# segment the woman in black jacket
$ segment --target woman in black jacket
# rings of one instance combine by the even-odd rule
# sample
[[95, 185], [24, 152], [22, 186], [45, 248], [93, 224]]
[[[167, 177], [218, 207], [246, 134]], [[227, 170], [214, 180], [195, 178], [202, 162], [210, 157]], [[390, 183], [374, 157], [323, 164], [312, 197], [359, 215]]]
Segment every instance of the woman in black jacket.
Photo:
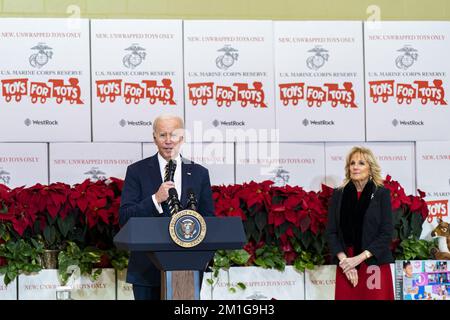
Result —
[[383, 187], [383, 181], [381, 177], [381, 170], [371, 150], [363, 147], [353, 147], [346, 158], [345, 173], [345, 179], [342, 185], [334, 191], [328, 213], [327, 238], [333, 260], [337, 263], [335, 296], [335, 300], [359, 299], [376, 300], [374, 299], [390, 300], [394, 299], [392, 277], [389, 263], [393, 262], [393, 257], [389, 248], [393, 232], [390, 191]]

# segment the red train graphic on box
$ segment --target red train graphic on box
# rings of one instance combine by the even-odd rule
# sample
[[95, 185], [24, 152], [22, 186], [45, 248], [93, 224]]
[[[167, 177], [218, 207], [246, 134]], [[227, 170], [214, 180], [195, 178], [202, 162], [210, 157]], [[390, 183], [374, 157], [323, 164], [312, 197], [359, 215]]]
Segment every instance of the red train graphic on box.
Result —
[[369, 81], [369, 95], [374, 103], [387, 103], [389, 99], [396, 99], [397, 104], [404, 104], [402, 103], [410, 104], [417, 99], [423, 105], [430, 103], [437, 105], [448, 105], [444, 98], [445, 98], [445, 91], [443, 87], [443, 81], [439, 79], [435, 79], [430, 86], [429, 81], [419, 80], [414, 81], [411, 83], [395, 83], [395, 80], [385, 80]]
[[325, 103], [329, 102], [334, 109], [339, 105], [346, 107], [355, 108], [359, 107], [355, 103], [355, 93], [353, 89], [353, 83], [349, 82], [344, 82], [341, 88], [338, 83], [326, 83], [322, 86], [306, 86], [305, 83], [287, 83], [279, 84], [279, 89], [280, 99], [283, 105], [287, 106], [291, 104], [296, 107], [301, 101], [306, 101], [308, 107], [314, 107], [312, 106], [320, 107]]
[[50, 79], [46, 82], [37, 82], [31, 81], [27, 78], [18, 78], [16, 79], [7, 79], [1, 80], [1, 86], [2, 96], [6, 102], [17, 101], [15, 102], [20, 102], [24, 96], [30, 97], [33, 104], [38, 103], [44, 104], [51, 99], [55, 99], [57, 104], [62, 104], [65, 100], [71, 104], [85, 104], [81, 99], [81, 90], [78, 78], [69, 78], [67, 84], [64, 79]]
[[265, 102], [265, 95], [262, 83], [258, 81], [254, 81], [251, 86], [247, 83], [235, 83], [231, 86], [215, 85], [215, 82], [188, 83], [188, 98], [194, 106], [199, 104], [204, 105], [208, 104], [209, 100], [215, 100], [217, 106], [220, 107], [224, 106], [229, 107], [236, 102], [240, 104], [240, 106], [244, 108], [250, 105], [256, 108], [267, 108], [267, 104]]
[[123, 98], [126, 104], [134, 103], [135, 104], [139, 104], [143, 100], [148, 100], [148, 103], [152, 105], [160, 102], [165, 105], [176, 105], [174, 98], [174, 90], [172, 86], [172, 81], [169, 79], [162, 79], [159, 85], [157, 80], [143, 80], [139, 83], [129, 82], [125, 82], [121, 79], [110, 79], [106, 80], [99, 80], [95, 81], [96, 85], [96, 95], [102, 104], [108, 99], [111, 104], [119, 97]]

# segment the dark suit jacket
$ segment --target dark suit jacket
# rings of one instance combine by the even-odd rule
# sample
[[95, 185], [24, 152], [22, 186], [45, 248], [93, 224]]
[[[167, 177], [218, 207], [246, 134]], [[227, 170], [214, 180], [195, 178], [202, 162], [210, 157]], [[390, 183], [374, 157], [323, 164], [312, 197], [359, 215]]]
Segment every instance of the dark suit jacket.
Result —
[[[369, 265], [379, 265], [393, 262], [394, 260], [391, 252], [389, 248], [393, 234], [393, 225], [390, 193], [389, 190], [383, 187], [377, 187], [375, 190], [364, 217], [362, 235], [361, 246], [362, 250], [368, 250], [374, 255], [365, 262]], [[336, 254], [340, 252], [345, 252], [345, 245], [342, 231], [340, 227], [340, 214], [343, 192], [342, 188], [335, 189], [331, 200], [328, 213], [327, 236], [328, 243], [333, 260], [336, 264], [338, 261]]]
[[[120, 224], [123, 225], [132, 217], [155, 217], [168, 216], [168, 213], [159, 214], [152, 200], [152, 195], [156, 193], [162, 183], [161, 175], [157, 153], [155, 155], [132, 164], [128, 166], [121, 198], [121, 203], [119, 211]], [[210, 180], [208, 170], [200, 165], [182, 158], [182, 192], [180, 200], [183, 207], [187, 204], [187, 192], [191, 187], [197, 198], [198, 204], [197, 211], [204, 216], [214, 216], [214, 208]], [[153, 264], [145, 253], [141, 252], [131, 252], [128, 268], [127, 277], [127, 283], [150, 286], [160, 286], [160, 272]]]

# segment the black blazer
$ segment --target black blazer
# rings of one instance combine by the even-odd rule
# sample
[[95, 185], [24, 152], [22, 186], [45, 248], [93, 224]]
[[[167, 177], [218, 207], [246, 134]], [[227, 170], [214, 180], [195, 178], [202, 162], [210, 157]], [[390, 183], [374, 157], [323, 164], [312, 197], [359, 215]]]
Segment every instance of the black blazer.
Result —
[[[392, 215], [390, 191], [383, 187], [377, 187], [374, 192], [368, 208], [364, 216], [361, 245], [362, 251], [367, 250], [371, 252], [373, 256], [365, 261], [369, 265], [379, 265], [393, 262], [394, 260], [391, 252], [389, 248], [392, 240], [393, 232], [393, 220]], [[345, 252], [345, 245], [342, 231], [340, 227], [340, 212], [343, 193], [343, 188], [336, 188], [333, 193], [328, 212], [328, 222], [326, 232], [329, 248], [334, 264], [339, 262], [336, 256], [338, 252]]]
[[[155, 217], [168, 216], [167, 213], [159, 214], [152, 200], [152, 195], [156, 193], [162, 183], [162, 179], [157, 154], [132, 164], [127, 169], [124, 185], [121, 197], [121, 202], [119, 212], [119, 221], [122, 226], [132, 217]], [[214, 207], [208, 170], [204, 167], [191, 161], [182, 158], [182, 186], [180, 202], [184, 208], [187, 203], [187, 192], [191, 187], [197, 198], [198, 206], [197, 211], [204, 216], [214, 216]], [[142, 252], [131, 252], [127, 273], [127, 283], [150, 286], [160, 286], [160, 271], [155, 267], [146, 253]], [[162, 204], [164, 209], [165, 203]]]

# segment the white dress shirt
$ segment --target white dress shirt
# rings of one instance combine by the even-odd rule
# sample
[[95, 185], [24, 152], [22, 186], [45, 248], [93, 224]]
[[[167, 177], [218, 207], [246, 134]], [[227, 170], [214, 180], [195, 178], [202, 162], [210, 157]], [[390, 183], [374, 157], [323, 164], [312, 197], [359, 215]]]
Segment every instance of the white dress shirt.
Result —
[[[181, 196], [182, 174], [181, 164], [182, 166], [181, 157], [179, 153], [176, 158], [172, 160], [176, 161], [176, 167], [174, 177], [175, 188], [177, 192], [179, 200]], [[164, 182], [165, 170], [166, 164], [169, 162], [163, 158], [158, 151], [158, 156], [157, 154], [159, 164], [161, 177], [163, 182]], [[153, 202], [156, 208], [161, 215], [163, 212], [162, 205], [157, 202], [155, 194], [153, 194], [152, 197]]]

